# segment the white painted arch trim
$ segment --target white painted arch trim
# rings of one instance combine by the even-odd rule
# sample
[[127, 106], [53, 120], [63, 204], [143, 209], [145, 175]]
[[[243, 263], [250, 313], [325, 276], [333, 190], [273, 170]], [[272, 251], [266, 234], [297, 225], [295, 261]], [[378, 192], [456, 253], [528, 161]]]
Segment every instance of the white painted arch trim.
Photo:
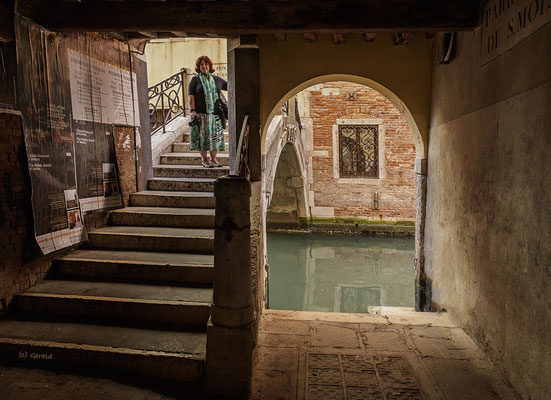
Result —
[[305, 89], [317, 84], [333, 81], [344, 81], [351, 82], [367, 86], [377, 91], [390, 100], [402, 115], [406, 121], [412, 135], [416, 150], [416, 158], [426, 158], [426, 154], [424, 142], [420, 131], [411, 112], [403, 101], [389, 89], [375, 81], [365, 77], [355, 75], [343, 74], [327, 74], [308, 80], [297, 86], [285, 94], [273, 108], [264, 125], [262, 131], [262, 153], [265, 154], [265, 143], [268, 126], [285, 101], [294, 96]]

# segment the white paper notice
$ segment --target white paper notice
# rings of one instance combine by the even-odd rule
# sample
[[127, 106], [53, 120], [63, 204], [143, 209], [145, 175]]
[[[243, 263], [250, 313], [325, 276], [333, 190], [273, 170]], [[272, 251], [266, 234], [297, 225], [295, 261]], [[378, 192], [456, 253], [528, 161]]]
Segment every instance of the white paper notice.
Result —
[[76, 120], [88, 121], [109, 124], [115, 124], [135, 126], [139, 123], [139, 113], [136, 78], [136, 74], [132, 72], [132, 82], [129, 72], [114, 65], [97, 60], [86, 55], [69, 49], [68, 56], [70, 77], [71, 97], [73, 117]]

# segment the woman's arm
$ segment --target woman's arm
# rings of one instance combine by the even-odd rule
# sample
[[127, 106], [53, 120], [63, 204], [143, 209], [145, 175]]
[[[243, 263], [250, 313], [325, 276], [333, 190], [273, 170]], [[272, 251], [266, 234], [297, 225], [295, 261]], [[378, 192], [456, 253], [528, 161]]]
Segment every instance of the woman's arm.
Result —
[[191, 79], [188, 90], [189, 95], [190, 113], [192, 117], [192, 118], [196, 118], [197, 114], [195, 110], [195, 97], [197, 89], [197, 78], [196, 76]]
[[215, 76], [215, 80], [217, 81], [217, 85], [216, 85], [218, 90], [223, 90], [227, 91], [227, 81], [222, 78]]
[[195, 96], [193, 95], [189, 95], [190, 113], [193, 119], [194, 118], [198, 115], [197, 114], [195, 108]]

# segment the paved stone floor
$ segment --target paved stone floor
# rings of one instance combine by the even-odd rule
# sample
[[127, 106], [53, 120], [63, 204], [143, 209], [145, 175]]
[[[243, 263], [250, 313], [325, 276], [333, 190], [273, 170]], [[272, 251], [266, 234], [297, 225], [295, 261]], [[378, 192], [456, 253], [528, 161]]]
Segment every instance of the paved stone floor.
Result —
[[[397, 309], [381, 309], [379, 315], [371, 315], [301, 312], [266, 310], [261, 320], [259, 340], [258, 364], [254, 372], [251, 398], [255, 400], [265, 399], [330, 400], [409, 399], [484, 400], [489, 399], [516, 400], [521, 399], [462, 329], [455, 327], [445, 314], [414, 313]], [[100, 399], [105, 400], [128, 399], [145, 400], [192, 399], [205, 398], [205, 395], [190, 395], [183, 390], [168, 396], [151, 390], [127, 385], [104, 378], [85, 377], [34, 369], [0, 366], [0, 400]]]
[[418, 313], [396, 309], [381, 309], [379, 315], [339, 314], [266, 310], [262, 319], [260, 328], [258, 362], [253, 378], [252, 399], [349, 399], [441, 399], [452, 400], [521, 399], [518, 395], [462, 329], [455, 327], [446, 314]]

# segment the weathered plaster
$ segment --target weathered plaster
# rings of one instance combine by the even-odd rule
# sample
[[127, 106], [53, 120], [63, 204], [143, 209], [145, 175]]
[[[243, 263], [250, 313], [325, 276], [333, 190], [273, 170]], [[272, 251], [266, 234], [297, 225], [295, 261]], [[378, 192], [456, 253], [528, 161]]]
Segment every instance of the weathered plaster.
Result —
[[404, 116], [414, 137], [418, 158], [426, 157], [429, 120], [430, 102], [431, 69], [430, 62], [431, 42], [418, 33], [407, 46], [392, 46], [392, 34], [380, 33], [374, 42], [365, 43], [362, 35], [349, 34], [344, 44], [334, 46], [331, 35], [319, 35], [315, 43], [311, 45], [304, 43], [300, 35], [288, 35], [286, 42], [280, 43], [271, 35], [260, 35], [260, 99], [261, 125], [263, 129], [263, 144], [266, 136], [267, 125], [282, 104], [289, 98], [306, 88], [319, 83], [330, 81], [349, 81], [370, 86], [390, 99]]
[[453, 318], [504, 368], [513, 384], [525, 398], [548, 399], [551, 383], [551, 307], [549, 299], [551, 279], [551, 197], [549, 189], [551, 141], [551, 68], [550, 23], [495, 60], [481, 67], [480, 59], [480, 31], [458, 34], [457, 58], [448, 65], [435, 65], [433, 72], [433, 103], [428, 163], [426, 238], [425, 249], [427, 277], [432, 281], [432, 300], [434, 305], [448, 310]]

